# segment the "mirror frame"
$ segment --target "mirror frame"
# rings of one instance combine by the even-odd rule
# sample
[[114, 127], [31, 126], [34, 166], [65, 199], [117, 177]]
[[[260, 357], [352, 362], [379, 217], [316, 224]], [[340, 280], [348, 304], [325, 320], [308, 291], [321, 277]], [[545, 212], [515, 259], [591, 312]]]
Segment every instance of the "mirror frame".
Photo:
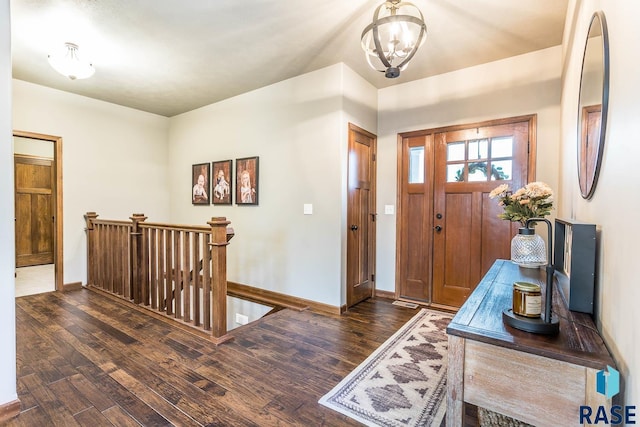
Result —
[[[578, 101], [577, 152], [578, 187], [583, 198], [588, 200], [592, 198], [594, 193], [600, 172], [604, 149], [606, 130], [608, 106], [609, 90], [609, 49], [608, 30], [605, 17], [603, 11], [595, 11], [591, 18], [586, 37], [582, 60]], [[584, 189], [581, 183], [586, 172], [581, 166], [583, 158], [586, 154], [584, 148], [586, 141], [586, 136], [583, 131], [586, 129], [585, 118], [582, 113], [586, 106], [582, 104], [583, 87], [585, 74], [585, 65], [589, 40], [589, 36], [593, 27], [599, 23], [602, 36], [602, 75], [603, 73], [601, 104], [601, 117], [599, 134], [597, 137], [597, 151], [592, 176], [586, 177], [587, 182]]]

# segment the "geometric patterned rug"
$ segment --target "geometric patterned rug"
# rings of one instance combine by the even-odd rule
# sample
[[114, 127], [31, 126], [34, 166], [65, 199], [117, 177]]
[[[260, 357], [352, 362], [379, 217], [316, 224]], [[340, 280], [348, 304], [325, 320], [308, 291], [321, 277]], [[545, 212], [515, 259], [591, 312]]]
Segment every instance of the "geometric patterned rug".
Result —
[[368, 426], [399, 426], [403, 427], [424, 426], [440, 426], [446, 411], [447, 341], [446, 328], [452, 318], [449, 314], [423, 309], [410, 320], [328, 393], [320, 399], [319, 403], [350, 417]]

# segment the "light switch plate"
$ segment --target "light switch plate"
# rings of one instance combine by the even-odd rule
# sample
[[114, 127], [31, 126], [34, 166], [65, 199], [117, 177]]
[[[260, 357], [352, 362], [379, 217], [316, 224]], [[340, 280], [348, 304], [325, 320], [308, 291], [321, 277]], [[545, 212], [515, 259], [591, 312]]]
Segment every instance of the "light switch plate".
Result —
[[311, 215], [313, 212], [313, 205], [311, 204], [304, 204], [303, 207], [303, 211], [304, 215]]
[[394, 214], [394, 210], [395, 206], [393, 205], [385, 205], [384, 211], [385, 215], [392, 215]]

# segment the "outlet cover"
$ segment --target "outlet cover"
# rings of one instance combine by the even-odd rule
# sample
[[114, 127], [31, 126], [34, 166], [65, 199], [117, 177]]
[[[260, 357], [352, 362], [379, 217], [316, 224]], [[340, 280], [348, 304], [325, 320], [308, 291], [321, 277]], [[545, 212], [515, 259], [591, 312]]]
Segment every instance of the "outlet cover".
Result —
[[311, 204], [304, 204], [303, 207], [303, 214], [306, 215], [311, 215], [313, 212], [313, 205]]
[[238, 313], [236, 313], [235, 318], [235, 322], [240, 325], [245, 325], [250, 322], [249, 321], [248, 316]]

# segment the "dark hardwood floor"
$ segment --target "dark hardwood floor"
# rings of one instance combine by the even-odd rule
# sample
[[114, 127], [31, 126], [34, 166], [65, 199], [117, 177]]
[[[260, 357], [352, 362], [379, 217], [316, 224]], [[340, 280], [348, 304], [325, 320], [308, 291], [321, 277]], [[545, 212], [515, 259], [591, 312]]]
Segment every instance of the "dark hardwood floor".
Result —
[[347, 426], [360, 424], [317, 403], [319, 399], [416, 313], [416, 310], [395, 306], [387, 300], [375, 299], [367, 300], [341, 316], [328, 316], [306, 311], [283, 310], [234, 331], [235, 339], [217, 347], [207, 341], [88, 290], [73, 291], [16, 298], [18, 392], [22, 407], [20, 415], [4, 425], [11, 426], [163, 426], [167, 425], [188, 426]]

